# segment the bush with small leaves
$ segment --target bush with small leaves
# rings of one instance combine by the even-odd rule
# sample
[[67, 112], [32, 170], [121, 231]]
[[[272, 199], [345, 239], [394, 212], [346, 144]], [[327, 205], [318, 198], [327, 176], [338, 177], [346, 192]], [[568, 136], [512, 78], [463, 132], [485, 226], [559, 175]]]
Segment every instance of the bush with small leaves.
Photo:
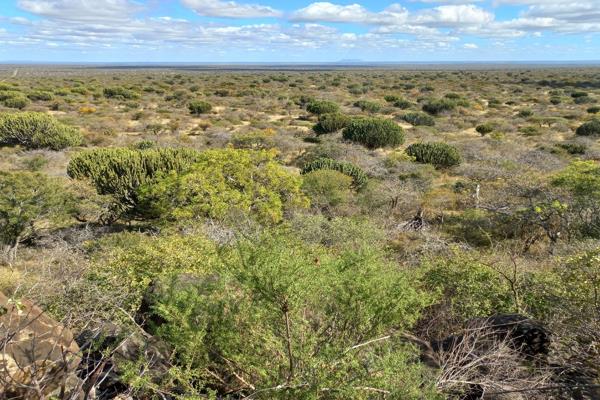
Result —
[[430, 114], [435, 115], [454, 110], [458, 104], [453, 100], [444, 98], [444, 99], [431, 100], [424, 104], [422, 110]]
[[391, 103], [393, 103], [399, 100], [401, 100], [401, 97], [396, 95], [385, 95], [384, 98], [385, 101]]
[[327, 113], [319, 116], [318, 122], [313, 128], [314, 132], [318, 134], [318, 135], [336, 132], [337, 131], [346, 127], [349, 121], [349, 117], [343, 114], [339, 113]]
[[380, 111], [382, 107], [379, 103], [373, 101], [365, 100], [360, 100], [356, 102], [355, 101], [354, 106], [360, 108], [362, 112], [376, 113]]
[[443, 168], [458, 165], [461, 163], [461, 157], [458, 149], [453, 146], [440, 142], [429, 142], [427, 143], [415, 143], [411, 145], [406, 149], [406, 153], [410, 156], [414, 157], [417, 162], [431, 164], [438, 168]]
[[413, 112], [402, 115], [401, 119], [409, 123], [414, 126], [435, 126], [435, 119], [431, 116], [425, 113], [419, 112]]
[[22, 109], [26, 107], [29, 103], [29, 100], [24, 96], [20, 94], [18, 95], [13, 97], [7, 98], [7, 99], [3, 101], [4, 106], [15, 109]]
[[412, 105], [413, 104], [409, 101], [404, 99], [397, 99], [393, 104], [394, 107], [404, 110], [410, 108]]
[[363, 170], [351, 163], [339, 161], [329, 158], [319, 158], [304, 165], [302, 169], [302, 174], [306, 174], [315, 171], [324, 169], [337, 171], [352, 178], [354, 187], [359, 189], [365, 186], [368, 181], [367, 176]]
[[552, 97], [550, 100], [551, 104], [556, 105], [560, 104], [562, 103], [562, 99], [559, 97]]
[[21, 145], [29, 149], [34, 149], [47, 148], [53, 150], [61, 150], [68, 147], [80, 145], [82, 141], [82, 137], [78, 129], [64, 124], [47, 114], [34, 112], [24, 112], [22, 113], [12, 113], [0, 114], [0, 144], [11, 145]]
[[94, 186], [100, 195], [111, 195], [115, 201], [113, 213], [117, 216], [138, 217], [144, 214], [139, 206], [137, 191], [140, 186], [153, 180], [159, 175], [171, 172], [180, 172], [188, 168], [200, 157], [200, 153], [192, 149], [180, 148], [176, 149], [170, 148], [139, 150], [123, 148], [100, 148], [79, 153], [72, 158], [67, 167], [67, 173], [70, 178], [81, 180], [89, 180]]
[[587, 146], [583, 144], [573, 143], [562, 143], [555, 145], [560, 148], [561, 148], [566, 151], [570, 154], [575, 155], [580, 155], [585, 154], [587, 147]]
[[600, 106], [592, 106], [594, 107], [589, 107], [586, 111], [591, 114], [595, 114], [600, 112]]
[[522, 109], [524, 110], [520, 110], [517, 115], [522, 118], [527, 118], [532, 116], [533, 115], [533, 111], [528, 109]]
[[54, 96], [51, 93], [43, 91], [36, 91], [27, 95], [28, 98], [33, 101], [48, 101], [53, 100]]
[[577, 135], [581, 136], [600, 135], [600, 120], [596, 119], [594, 119], [583, 124], [577, 128], [576, 133]]
[[127, 99], [128, 100], [137, 99], [141, 96], [139, 94], [131, 90], [121, 87], [114, 87], [108, 88], [103, 89], [103, 93], [106, 98], [113, 99], [123, 100]]
[[325, 169], [321, 170], [315, 170], [304, 175], [302, 187], [303, 191], [307, 194], [311, 201], [311, 206], [324, 211], [330, 211], [336, 207], [347, 203], [352, 195], [352, 178], [340, 172], [334, 170]]
[[211, 111], [213, 106], [209, 103], [205, 101], [193, 101], [189, 103], [188, 108], [191, 114], [196, 115], [205, 114]]
[[404, 130], [392, 120], [380, 118], [357, 118], [350, 122], [343, 132], [344, 139], [361, 144], [371, 149], [383, 147], [395, 147], [401, 145], [404, 141]]
[[491, 123], [483, 123], [485, 124], [481, 124], [476, 127], [476, 131], [482, 135], [485, 135], [490, 133], [494, 131], [494, 125]]
[[339, 112], [339, 105], [333, 102], [325, 100], [312, 100], [306, 107], [307, 111], [313, 114], [319, 115], [329, 113], [335, 113]]
[[571, 97], [574, 98], [588, 97], [588, 93], [587, 92], [577, 91], [572, 93], [571, 92]]

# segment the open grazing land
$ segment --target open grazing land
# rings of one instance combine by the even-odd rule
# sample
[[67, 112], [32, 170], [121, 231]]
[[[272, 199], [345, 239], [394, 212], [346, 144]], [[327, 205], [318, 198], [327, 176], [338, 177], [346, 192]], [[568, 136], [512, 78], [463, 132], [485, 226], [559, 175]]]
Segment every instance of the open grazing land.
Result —
[[407, 67], [233, 68], [0, 65], [0, 399], [72, 400], [79, 399], [281, 399], [290, 400], [394, 399], [404, 400], [481, 399], [600, 399], [600, 68], [567, 66]]

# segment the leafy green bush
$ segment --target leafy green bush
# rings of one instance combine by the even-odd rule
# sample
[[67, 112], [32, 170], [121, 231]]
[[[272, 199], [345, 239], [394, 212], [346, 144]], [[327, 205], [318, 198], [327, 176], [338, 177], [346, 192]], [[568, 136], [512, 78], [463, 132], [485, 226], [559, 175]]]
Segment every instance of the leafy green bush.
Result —
[[461, 160], [459, 151], [453, 146], [440, 142], [430, 142], [428, 143], [415, 143], [409, 146], [406, 150], [407, 154], [415, 158], [417, 162], [432, 164], [437, 167], [451, 167], [460, 164]]
[[559, 143], [561, 144], [557, 144], [557, 146], [565, 150], [570, 154], [577, 155], [585, 154], [587, 147], [586, 145], [577, 143]]
[[350, 119], [349, 117], [343, 114], [339, 113], [327, 113], [319, 116], [318, 123], [312, 129], [319, 135], [323, 134], [332, 133], [342, 129], [346, 127]]
[[302, 170], [302, 174], [306, 174], [315, 171], [324, 169], [337, 171], [352, 178], [354, 187], [361, 188], [368, 182], [367, 176], [362, 169], [350, 163], [338, 161], [330, 158], [319, 158], [303, 166]]
[[191, 114], [196, 115], [204, 114], [210, 112], [212, 109], [212, 105], [209, 103], [205, 101], [193, 101], [189, 103], [188, 108]]
[[437, 115], [446, 112], [451, 111], [455, 109], [457, 105], [457, 101], [450, 99], [445, 98], [441, 99], [437, 99], [431, 100], [426, 103], [422, 106], [423, 111], [433, 115]]
[[522, 118], [527, 118], [532, 116], [533, 115], [533, 111], [529, 109], [522, 109], [524, 110], [520, 110], [517, 115]]
[[397, 99], [393, 104], [394, 107], [398, 108], [403, 110], [412, 107], [412, 103], [410, 101], [403, 99]]
[[359, 143], [369, 148], [390, 147], [395, 147], [401, 145], [404, 141], [404, 130], [392, 120], [379, 118], [356, 118], [350, 122], [343, 132], [344, 139]]
[[24, 172], [8, 172], [0, 171], [0, 241], [1, 249], [9, 262], [15, 260], [18, 248], [20, 244], [30, 239], [40, 230], [47, 227], [53, 222], [55, 223], [66, 217], [69, 209], [68, 198], [62, 186], [54, 179], [40, 173]]
[[338, 113], [340, 109], [338, 104], [330, 101], [324, 100], [313, 100], [307, 104], [306, 108], [308, 112], [318, 115], [329, 113]]
[[206, 151], [194, 156], [194, 164], [184, 172], [177, 174], [176, 170], [144, 185], [139, 192], [141, 201], [148, 216], [175, 219], [213, 218], [220, 219], [227, 217], [233, 212], [239, 212], [265, 223], [276, 223], [282, 220], [284, 211], [296, 207], [303, 207], [308, 205], [307, 199], [301, 193], [301, 178], [291, 174], [275, 161], [275, 152], [262, 150], [258, 151], [248, 150], [225, 149]]
[[591, 114], [595, 114], [600, 112], [600, 106], [591, 106], [593, 107], [589, 107], [586, 111]]
[[382, 107], [379, 103], [373, 101], [367, 100], [359, 100], [354, 103], [354, 106], [360, 108], [362, 112], [376, 113], [380, 111]]
[[130, 100], [137, 99], [141, 96], [139, 94], [131, 90], [121, 87], [113, 87], [111, 88], [104, 88], [103, 93], [106, 98], [112, 99], [125, 100], [125, 99]]
[[29, 103], [29, 100], [23, 95], [19, 94], [19, 95], [5, 99], [3, 102], [4, 106], [9, 107], [7, 108], [21, 109], [25, 108]]
[[158, 149], [138, 150], [123, 148], [102, 148], [81, 152], [72, 158], [67, 168], [67, 173], [72, 179], [89, 180], [94, 185], [98, 193], [102, 195], [111, 195], [115, 200], [115, 212], [117, 216], [139, 217], [144, 214], [142, 209], [138, 208], [139, 203], [137, 190], [140, 186], [153, 180], [159, 175], [173, 171], [180, 172], [190, 167], [192, 163], [199, 159], [200, 153], [191, 149]]
[[583, 124], [577, 128], [576, 133], [576, 134], [581, 136], [600, 135], [600, 120], [594, 119]]
[[[418, 320], [421, 311], [432, 300], [413, 284], [407, 275], [385, 260], [380, 253], [367, 249], [333, 254], [318, 246], [306, 246], [293, 237], [277, 232], [273, 235], [267, 234], [255, 241], [242, 240], [232, 249], [222, 251], [224, 263], [213, 270], [188, 279], [176, 276], [163, 278], [161, 288], [154, 296], [154, 312], [165, 322], [151, 328], [151, 332], [172, 345], [177, 365], [201, 372], [194, 381], [196, 393], [206, 387], [213, 388], [219, 397], [235, 389], [239, 397], [246, 397], [260, 390], [264, 399], [311, 399], [321, 395], [334, 399], [372, 399], [373, 394], [370, 388], [375, 387], [390, 393], [390, 398], [413, 400], [435, 397], [427, 371], [416, 362], [418, 355], [414, 349], [393, 338], [368, 342], [371, 338], [377, 338], [408, 329]], [[159, 257], [149, 268], [155, 270], [163, 263]], [[198, 252], [189, 253], [183, 245], [178, 248], [198, 259]], [[142, 271], [147, 267], [142, 258], [137, 270]], [[241, 389], [235, 376], [247, 383]], [[172, 251], [162, 256], [171, 257]]]
[[414, 126], [435, 126], [435, 119], [431, 116], [425, 113], [419, 112], [411, 112], [401, 116], [401, 119], [409, 123]]
[[303, 191], [307, 194], [311, 201], [312, 206], [322, 210], [327, 211], [348, 202], [351, 197], [353, 181], [351, 177], [335, 170], [327, 169], [319, 169], [304, 174], [302, 187]]
[[53, 100], [54, 96], [50, 92], [42, 91], [36, 91], [27, 95], [28, 98], [33, 101], [48, 101]]
[[0, 114], [0, 144], [11, 145], [21, 145], [29, 149], [48, 148], [54, 150], [60, 150], [72, 146], [80, 145], [82, 141], [82, 137], [78, 129], [64, 124], [58, 121], [53, 117], [44, 113], [30, 112], [25, 112], [21, 113], [10, 113]]
[[485, 135], [490, 133], [494, 131], [495, 127], [494, 124], [490, 123], [486, 123], [476, 126], [476, 131], [482, 135]]

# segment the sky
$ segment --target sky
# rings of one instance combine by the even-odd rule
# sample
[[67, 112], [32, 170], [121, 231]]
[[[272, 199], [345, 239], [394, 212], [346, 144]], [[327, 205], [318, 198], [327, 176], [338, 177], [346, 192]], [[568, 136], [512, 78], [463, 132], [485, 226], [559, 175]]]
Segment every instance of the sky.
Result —
[[345, 60], [372, 62], [530, 61], [559, 61], [600, 60], [600, 0], [406, 0], [398, 1], [366, 0], [319, 2], [294, 0], [0, 0], [0, 62], [20, 61], [47, 62], [334, 62]]

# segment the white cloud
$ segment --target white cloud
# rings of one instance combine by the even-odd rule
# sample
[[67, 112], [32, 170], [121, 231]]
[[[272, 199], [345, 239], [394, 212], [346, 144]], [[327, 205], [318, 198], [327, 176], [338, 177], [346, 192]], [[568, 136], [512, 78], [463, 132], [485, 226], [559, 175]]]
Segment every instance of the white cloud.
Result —
[[273, 17], [278, 17], [282, 15], [281, 12], [270, 7], [257, 4], [243, 4], [233, 1], [211, 0], [182, 0], [182, 3], [200, 15], [214, 17], [239, 18]]
[[476, 44], [472, 43], [467, 43], [463, 45], [463, 48], [468, 49], [478, 49], [478, 46]]
[[481, 8], [474, 5], [443, 5], [422, 12], [416, 16], [414, 23], [432, 26], [451, 27], [470, 25], [481, 25], [490, 23], [495, 19], [493, 14]]
[[103, 21], [123, 21], [128, 19], [130, 15], [142, 9], [142, 7], [139, 3], [128, 0], [18, 0], [17, 6], [30, 13], [55, 19], [86, 22]]
[[408, 16], [408, 12], [405, 8], [398, 4], [392, 4], [383, 11], [375, 13], [368, 10], [360, 4], [340, 5], [327, 2], [315, 2], [291, 14], [291, 21], [316, 22], [330, 22], [353, 23], [383, 25], [388, 24], [396, 24], [404, 22]]

